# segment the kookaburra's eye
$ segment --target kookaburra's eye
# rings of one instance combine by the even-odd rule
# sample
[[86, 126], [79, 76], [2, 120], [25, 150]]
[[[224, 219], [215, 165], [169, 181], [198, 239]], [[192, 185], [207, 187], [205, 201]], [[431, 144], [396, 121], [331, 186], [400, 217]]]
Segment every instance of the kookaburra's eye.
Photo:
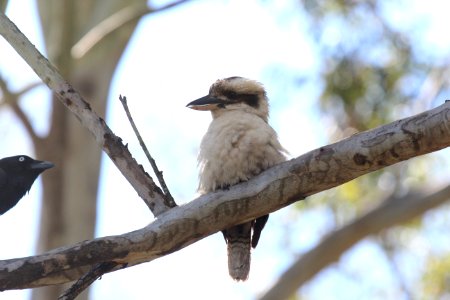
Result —
[[22, 156], [18, 158], [19, 162], [21, 162], [25, 161], [25, 157]]
[[236, 92], [232, 91], [229, 92], [229, 97], [232, 99], [236, 99], [237, 97], [238, 96]]
[[235, 91], [229, 90], [224, 93], [226, 97], [230, 100], [235, 100], [238, 96], [238, 95]]

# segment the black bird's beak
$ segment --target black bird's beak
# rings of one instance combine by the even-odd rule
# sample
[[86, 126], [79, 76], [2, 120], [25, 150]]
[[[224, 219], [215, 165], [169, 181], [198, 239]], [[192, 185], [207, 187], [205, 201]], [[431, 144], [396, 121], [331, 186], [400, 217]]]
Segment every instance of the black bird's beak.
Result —
[[223, 106], [227, 104], [227, 102], [223, 100], [207, 95], [191, 102], [186, 105], [189, 108], [196, 110], [200, 110], [204, 111], [211, 110], [218, 107], [219, 106]]
[[32, 169], [39, 170], [43, 170], [41, 171], [54, 167], [54, 164], [50, 162], [46, 161], [40, 161], [36, 160], [31, 164], [30, 168]]

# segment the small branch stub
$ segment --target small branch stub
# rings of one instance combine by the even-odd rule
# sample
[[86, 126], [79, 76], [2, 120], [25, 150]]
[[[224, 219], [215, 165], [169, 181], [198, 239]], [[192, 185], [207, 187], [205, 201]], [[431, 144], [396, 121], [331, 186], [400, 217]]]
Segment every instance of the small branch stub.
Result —
[[68, 289], [62, 294], [58, 297], [58, 300], [71, 300], [75, 299], [78, 295], [86, 289], [95, 281], [118, 265], [117, 263], [113, 262], [105, 262], [93, 266], [93, 267], [89, 272], [84, 275], [78, 280]]

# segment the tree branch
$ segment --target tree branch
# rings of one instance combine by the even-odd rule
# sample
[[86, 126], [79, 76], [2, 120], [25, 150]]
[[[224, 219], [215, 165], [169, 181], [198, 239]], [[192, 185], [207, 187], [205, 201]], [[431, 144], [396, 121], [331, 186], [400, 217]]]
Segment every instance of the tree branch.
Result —
[[317, 246], [301, 256], [290, 268], [281, 275], [277, 283], [259, 300], [280, 299], [288, 299], [301, 286], [326, 266], [338, 260], [341, 255], [352, 246], [367, 236], [378, 233], [383, 229], [405, 222], [415, 217], [419, 216], [427, 210], [435, 207], [450, 199], [450, 185], [430, 195], [425, 196], [417, 193], [412, 193], [400, 198], [392, 198], [385, 201], [377, 208], [342, 228], [333, 232], [327, 237]]
[[13, 110], [16, 115], [21, 121], [34, 143], [36, 144], [40, 138], [37, 135], [28, 117], [19, 105], [18, 102], [21, 95], [27, 92], [38, 85], [31, 85], [18, 93], [12, 92], [8, 87], [6, 82], [0, 75], [0, 89], [3, 94], [3, 98], [4, 102], [0, 103], [0, 104], [4, 103], [10, 106]]
[[[313, 194], [342, 184], [362, 175], [413, 157], [438, 150], [450, 146], [450, 101], [435, 109], [364, 132], [352, 136], [339, 142], [314, 150], [294, 159], [276, 166], [241, 184], [232, 187], [228, 190], [205, 195], [187, 204], [173, 208], [159, 216], [154, 222], [143, 228], [123, 235], [106, 237], [81, 242], [75, 245], [59, 248], [38, 256], [0, 261], [0, 290], [29, 288], [72, 281], [88, 271], [95, 263], [112, 262], [129, 266], [150, 261], [179, 250], [209, 235], [232, 225], [244, 222], [272, 212]], [[404, 220], [404, 216], [412, 212], [403, 206], [397, 205], [385, 213], [392, 219]], [[418, 200], [411, 199], [407, 206], [414, 212], [423, 203], [417, 204]], [[335, 244], [327, 244], [333, 247], [342, 247], [338, 239]], [[360, 227], [369, 226], [366, 222]]]
[[184, 3], [189, 0], [179, 0], [156, 9], [145, 5], [138, 5], [128, 6], [105, 19], [85, 34], [71, 49], [71, 53], [74, 58], [81, 58], [108, 35], [112, 33], [128, 23], [136, 20], [147, 14], [151, 13], [160, 12]]
[[159, 187], [154, 183], [152, 179], [144, 170], [133, 158], [128, 150], [122, 143], [121, 139], [114, 134], [106, 124], [105, 121], [96, 114], [78, 92], [74, 90], [70, 84], [66, 82], [56, 69], [30, 42], [10, 20], [2, 13], [0, 13], [0, 33], [11, 45], [17, 52], [32, 68], [41, 79], [58, 97], [58, 98], [80, 121], [84, 127], [90, 131], [99, 145], [111, 159], [124, 176], [130, 183], [151, 210], [156, 217], [171, 207], [165, 206], [164, 196]]

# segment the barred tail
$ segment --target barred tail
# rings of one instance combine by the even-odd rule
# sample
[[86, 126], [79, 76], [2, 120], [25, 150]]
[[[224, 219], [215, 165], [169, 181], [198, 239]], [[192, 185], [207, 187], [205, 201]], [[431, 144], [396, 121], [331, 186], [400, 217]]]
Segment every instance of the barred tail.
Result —
[[235, 280], [240, 281], [245, 281], [248, 277], [250, 269], [250, 264], [251, 256], [250, 252], [251, 246], [251, 237], [252, 223], [254, 222], [249, 222], [232, 227], [227, 229], [223, 231], [224, 236], [227, 242], [228, 258], [228, 263], [229, 273], [231, 277]]

